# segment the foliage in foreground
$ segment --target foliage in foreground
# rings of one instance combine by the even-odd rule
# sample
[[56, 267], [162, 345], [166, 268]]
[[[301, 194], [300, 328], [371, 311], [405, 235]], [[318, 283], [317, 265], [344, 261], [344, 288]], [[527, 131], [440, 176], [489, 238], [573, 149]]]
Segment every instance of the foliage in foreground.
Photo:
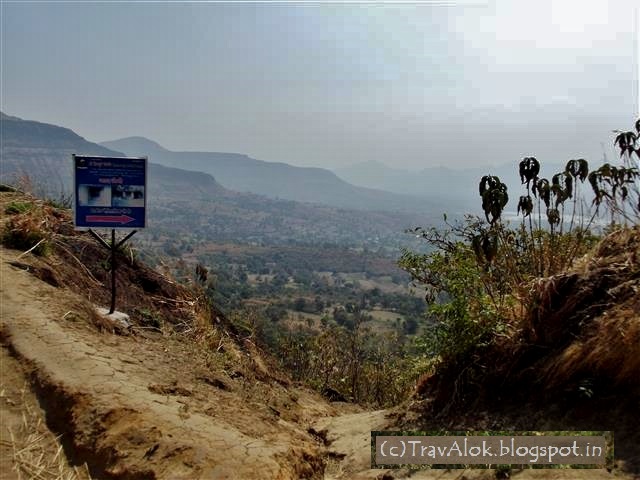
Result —
[[333, 319], [325, 318], [319, 329], [301, 325], [291, 328], [284, 328], [266, 317], [263, 312], [255, 309], [234, 312], [230, 319], [243, 336], [254, 339], [273, 355], [294, 380], [303, 382], [325, 395], [328, 399], [336, 401], [349, 401], [378, 406], [388, 406], [396, 404], [405, 399], [408, 392], [415, 384], [416, 378], [427, 367], [426, 360], [418, 362], [410, 341], [401, 331], [384, 333], [373, 332], [367, 324], [368, 316], [357, 306], [352, 305], [343, 313], [345, 322], [341, 325]]
[[[564, 170], [550, 179], [539, 178], [540, 164], [534, 157], [523, 158], [519, 166], [519, 173], [526, 193], [519, 197], [517, 208], [523, 218], [520, 226], [514, 227], [502, 221], [502, 214], [509, 201], [507, 187], [498, 177], [487, 175], [480, 180], [479, 189], [485, 219], [469, 216], [462, 222], [451, 224], [444, 230], [417, 228], [412, 231], [428, 243], [432, 251], [426, 255], [405, 250], [398, 264], [411, 275], [414, 281], [425, 286], [429, 315], [436, 321], [418, 341], [421, 351], [438, 362], [436, 369], [453, 376], [455, 385], [477, 381], [481, 370], [490, 367], [479, 363], [483, 351], [514, 335], [519, 320], [536, 307], [535, 278], [558, 275], [590, 250], [599, 238], [594, 233], [598, 223], [608, 222], [607, 231], [620, 224], [637, 224], [640, 217], [640, 173], [633, 155], [640, 160], [640, 119], [634, 132], [619, 132], [614, 143], [621, 150], [622, 165], [605, 164], [591, 171], [588, 162], [582, 159], [568, 161]], [[451, 394], [456, 401], [457, 387]]]

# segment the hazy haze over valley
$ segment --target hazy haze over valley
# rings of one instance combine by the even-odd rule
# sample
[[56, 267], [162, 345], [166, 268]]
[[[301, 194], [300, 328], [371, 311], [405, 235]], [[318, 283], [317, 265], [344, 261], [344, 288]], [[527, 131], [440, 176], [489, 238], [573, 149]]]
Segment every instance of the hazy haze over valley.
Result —
[[527, 154], [559, 164], [577, 156], [599, 161], [604, 143], [609, 150], [611, 129], [624, 127], [637, 113], [638, 46], [633, 34], [634, 5], [631, 0], [577, 2], [572, 0], [529, 2], [473, 1], [468, 2], [404, 4], [270, 4], [2, 3], [2, 111], [8, 114], [69, 127], [92, 142], [139, 135], [155, 140], [171, 151], [237, 152], [262, 160], [336, 169], [367, 161], [381, 162], [391, 167], [415, 170], [441, 165], [460, 168], [515, 162]]

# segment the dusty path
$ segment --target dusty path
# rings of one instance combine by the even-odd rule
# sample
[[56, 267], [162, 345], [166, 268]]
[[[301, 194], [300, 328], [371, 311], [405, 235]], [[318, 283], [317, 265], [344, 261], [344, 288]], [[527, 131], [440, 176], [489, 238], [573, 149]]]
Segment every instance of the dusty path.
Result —
[[[78, 308], [81, 300], [70, 291], [48, 285], [24, 270], [10, 265], [18, 253], [0, 247], [0, 292], [2, 355], [2, 381], [15, 387], [27, 377], [53, 430], [60, 434], [69, 460], [78, 465], [87, 461], [95, 478], [297, 479], [306, 478], [346, 479], [406, 478], [409, 472], [370, 470], [370, 430], [385, 429], [388, 422], [383, 411], [357, 412], [332, 405], [305, 389], [244, 378], [205, 359], [183, 342], [132, 336], [101, 334], [87, 327]], [[409, 476], [416, 479], [455, 479], [490, 478], [490, 473], [479, 471], [421, 471]], [[583, 479], [584, 472], [535, 471], [518, 474], [514, 478]], [[591, 471], [588, 478], [595, 480], [613, 478], [604, 471]], [[0, 467], [7, 468], [6, 457]]]
[[[47, 285], [26, 272], [7, 264], [16, 254], [3, 249], [0, 264], [3, 339], [15, 356], [23, 363], [31, 365], [40, 400], [47, 414], [47, 422], [63, 433], [68, 452], [75, 452], [78, 461], [87, 460], [97, 475], [120, 475], [133, 478], [284, 478], [311, 477], [321, 470], [321, 454], [314, 439], [298, 425], [279, 418], [271, 411], [258, 410], [229, 384], [228, 391], [194, 380], [194, 372], [184, 372], [190, 365], [176, 365], [177, 356], [159, 343], [110, 335], [99, 335], [74, 322], [73, 294]], [[298, 403], [306, 401], [298, 397]]]
[[[395, 478], [409, 478], [417, 480], [484, 480], [495, 479], [493, 472], [484, 470], [421, 470], [410, 472], [406, 470], [390, 470], [370, 469], [370, 431], [375, 430], [384, 430], [389, 422], [385, 415], [385, 410], [357, 413], [319, 419], [313, 427], [326, 438], [331, 453], [324, 478], [328, 480], [389, 480]], [[513, 472], [512, 478], [518, 480], [602, 480], [618, 478], [632, 480], [633, 476], [621, 476], [610, 474], [605, 470], [528, 470]]]

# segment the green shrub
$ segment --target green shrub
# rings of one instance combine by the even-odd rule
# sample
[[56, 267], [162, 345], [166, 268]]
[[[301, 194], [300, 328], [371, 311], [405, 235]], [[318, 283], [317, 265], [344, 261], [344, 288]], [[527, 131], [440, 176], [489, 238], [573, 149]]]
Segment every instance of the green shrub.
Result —
[[[432, 358], [437, 358], [443, 362], [460, 365], [469, 363], [478, 347], [488, 346], [496, 336], [506, 330], [504, 317], [508, 316], [511, 305], [507, 294], [508, 290], [497, 276], [505, 276], [502, 272], [488, 271], [478, 262], [473, 249], [463, 238], [450, 240], [449, 234], [433, 231], [423, 231], [423, 236], [432, 246], [439, 245], [439, 249], [427, 254], [418, 254], [405, 250], [399, 262], [400, 267], [409, 272], [414, 279], [425, 285], [429, 305], [427, 313], [431, 320], [424, 333], [416, 342], [421, 352]], [[458, 233], [463, 231], [469, 234], [480, 227], [469, 217], [467, 223]]]
[[[502, 337], [514, 335], [517, 322], [533, 302], [531, 284], [538, 277], [551, 276], [564, 271], [593, 247], [598, 238], [590, 232], [597, 217], [610, 219], [612, 225], [618, 222], [637, 223], [640, 218], [640, 172], [633, 162], [632, 154], [640, 158], [640, 119], [635, 132], [623, 132], [616, 137], [615, 144], [621, 149], [622, 165], [614, 166], [607, 164], [590, 172], [588, 161], [581, 159], [568, 161], [564, 170], [548, 179], [539, 178], [540, 164], [534, 157], [523, 158], [518, 167], [524, 191], [517, 204], [518, 214], [522, 214], [522, 222], [516, 229], [502, 222], [502, 214], [509, 201], [507, 187], [497, 176], [485, 175], [479, 182], [479, 199], [486, 219], [470, 216], [458, 224], [448, 224], [445, 230], [417, 228], [409, 231], [427, 242], [429, 254], [403, 251], [399, 266], [410, 274], [413, 280], [425, 286], [429, 317], [433, 322], [418, 342], [420, 350], [436, 362], [436, 368], [455, 380], [455, 391], [459, 391], [463, 382], [474, 383], [482, 350], [495, 345]], [[590, 185], [593, 192], [591, 207], [587, 204], [585, 193]]]
[[11, 215], [25, 213], [31, 210], [34, 206], [32, 202], [11, 201], [13, 202], [9, 203], [5, 209], [5, 213]]

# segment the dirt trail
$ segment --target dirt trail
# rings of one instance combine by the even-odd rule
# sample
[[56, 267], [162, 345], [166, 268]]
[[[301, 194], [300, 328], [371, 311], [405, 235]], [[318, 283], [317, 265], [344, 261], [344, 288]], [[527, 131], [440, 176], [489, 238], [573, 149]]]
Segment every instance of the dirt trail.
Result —
[[[319, 419], [314, 425], [314, 429], [325, 438], [330, 450], [329, 460], [325, 472], [325, 480], [388, 480], [406, 478], [417, 480], [483, 480], [496, 479], [493, 471], [476, 469], [460, 470], [390, 470], [370, 469], [371, 460], [370, 453], [370, 431], [375, 430], [384, 430], [389, 424], [385, 410], [349, 414]], [[519, 480], [609, 480], [614, 478], [636, 480], [633, 476], [615, 475], [602, 470], [525, 470], [513, 472], [512, 478]]]
[[[62, 440], [69, 461], [77, 466], [87, 462], [94, 477], [138, 479], [156, 478], [255, 479], [290, 479], [312, 478], [345, 479], [404, 478], [409, 472], [370, 470], [370, 431], [387, 427], [385, 411], [361, 412], [354, 408], [329, 404], [317, 395], [302, 388], [233, 377], [210, 366], [203, 368], [197, 353], [187, 345], [161, 338], [99, 334], [78, 317], [78, 307], [82, 300], [67, 289], [53, 287], [9, 263], [16, 260], [18, 253], [0, 247], [0, 292], [2, 355], [2, 380], [11, 390], [22, 386], [26, 374], [45, 414], [48, 425]], [[412, 474], [411, 478], [438, 479], [489, 478], [489, 472], [423, 471]], [[520, 473], [516, 478], [585, 478], [571, 472], [561, 474], [537, 471]], [[603, 471], [591, 471], [589, 479], [612, 478]], [[4, 458], [0, 468], [7, 468]]]
[[255, 411], [236, 394], [206, 384], [190, 385], [163, 345], [138, 339], [99, 335], [64, 319], [73, 316], [73, 294], [52, 287], [7, 263], [16, 254], [3, 249], [1, 259], [2, 337], [12, 352], [22, 363], [31, 364], [38, 397], [47, 415], [47, 423], [62, 434], [72, 461], [88, 461], [95, 475], [129, 478], [282, 478], [311, 477], [321, 470], [321, 453], [314, 439], [299, 426], [278, 418], [271, 412]]

